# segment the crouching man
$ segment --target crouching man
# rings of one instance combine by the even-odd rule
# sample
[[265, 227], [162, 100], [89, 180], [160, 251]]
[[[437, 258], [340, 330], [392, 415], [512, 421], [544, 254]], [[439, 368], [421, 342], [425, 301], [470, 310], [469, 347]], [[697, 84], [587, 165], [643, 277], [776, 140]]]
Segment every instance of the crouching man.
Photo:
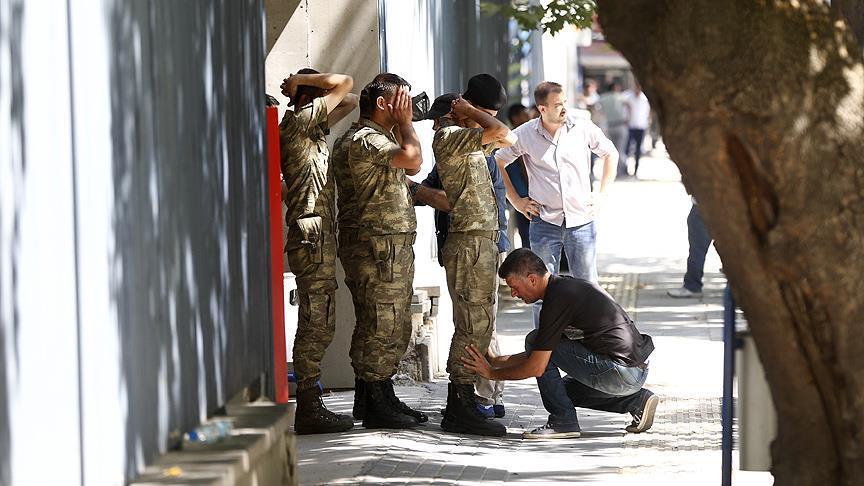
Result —
[[[535, 376], [544, 406], [550, 414], [547, 424], [523, 434], [523, 438], [534, 439], [580, 437], [580, 430], [575, 407], [631, 414], [634, 420], [625, 430], [636, 434], [651, 428], [659, 397], [643, 387], [648, 373], [647, 359], [654, 347], [651, 337], [640, 333], [625, 311], [598, 285], [586, 280], [550, 274], [542, 260], [529, 249], [518, 249], [511, 253], [501, 266], [498, 273], [511, 288], [511, 294], [527, 303], [543, 300], [538, 329], [530, 332], [526, 338], [526, 351], [519, 354], [486, 358], [473, 346], [466, 347], [467, 354], [462, 359], [465, 367], [490, 380], [518, 380]], [[559, 368], [568, 375], [562, 379]]]

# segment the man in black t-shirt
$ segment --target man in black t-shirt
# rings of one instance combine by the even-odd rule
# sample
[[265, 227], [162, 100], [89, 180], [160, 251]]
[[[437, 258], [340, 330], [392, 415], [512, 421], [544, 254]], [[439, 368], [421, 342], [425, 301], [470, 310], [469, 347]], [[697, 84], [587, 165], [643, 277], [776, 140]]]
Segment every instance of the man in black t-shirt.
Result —
[[[529, 249], [517, 249], [509, 255], [499, 269], [499, 274], [511, 288], [511, 294], [527, 303], [543, 300], [538, 329], [530, 332], [526, 338], [526, 352], [514, 355], [485, 358], [475, 347], [466, 348], [467, 356], [462, 358], [465, 367], [490, 380], [518, 380], [535, 376], [544, 406], [550, 414], [547, 424], [523, 434], [524, 438], [560, 438], [579, 437], [580, 433], [575, 407], [632, 414], [633, 422], [625, 428], [628, 432], [639, 433], [651, 428], [659, 397], [643, 387], [648, 372], [647, 359], [654, 348], [651, 336], [640, 334], [625, 311], [598, 285], [586, 280], [550, 274], [541, 259]], [[568, 375], [562, 379], [558, 368]]]

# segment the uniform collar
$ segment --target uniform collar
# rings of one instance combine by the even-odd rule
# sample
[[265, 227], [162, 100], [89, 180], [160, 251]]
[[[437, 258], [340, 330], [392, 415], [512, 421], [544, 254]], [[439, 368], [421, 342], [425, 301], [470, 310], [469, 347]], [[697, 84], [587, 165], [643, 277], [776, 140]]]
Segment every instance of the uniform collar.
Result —
[[361, 117], [358, 122], [360, 126], [364, 127], [368, 127], [373, 129], [385, 135], [389, 138], [395, 142], [395, 136], [391, 130], [387, 130], [375, 122], [370, 119]]

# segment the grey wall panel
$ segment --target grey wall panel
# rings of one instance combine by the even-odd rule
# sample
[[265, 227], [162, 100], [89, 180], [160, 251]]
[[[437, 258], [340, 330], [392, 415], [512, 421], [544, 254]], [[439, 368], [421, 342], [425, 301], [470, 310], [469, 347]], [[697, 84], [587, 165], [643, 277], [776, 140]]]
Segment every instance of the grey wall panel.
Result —
[[[430, 14], [430, 32], [434, 40], [436, 83], [436, 94], [464, 90], [467, 80], [472, 76], [479, 73], [490, 73], [506, 85], [510, 41], [508, 35], [508, 22], [499, 16], [487, 16], [479, 11], [480, 0], [427, 0]], [[503, 3], [505, 0], [493, 0], [493, 3]]]
[[[169, 431], [190, 429], [271, 365], [269, 279], [263, 136], [263, 12], [260, 0], [236, 0], [184, 2], [165, 0], [146, 2], [126, 1], [109, 4], [110, 58], [111, 167], [113, 183], [111, 233], [114, 243], [111, 258], [111, 305], [115, 309], [118, 332], [121, 393], [125, 393], [125, 477], [130, 477], [166, 445]], [[84, 402], [105, 398], [87, 382]]]

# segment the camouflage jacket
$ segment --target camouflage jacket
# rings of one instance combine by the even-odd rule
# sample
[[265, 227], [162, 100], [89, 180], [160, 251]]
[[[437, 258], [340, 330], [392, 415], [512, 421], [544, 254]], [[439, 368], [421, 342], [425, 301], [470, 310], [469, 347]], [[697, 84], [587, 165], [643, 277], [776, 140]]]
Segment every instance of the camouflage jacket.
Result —
[[295, 223], [298, 218], [314, 214], [320, 215], [325, 221], [332, 221], [335, 214], [334, 205], [334, 190], [332, 182], [328, 184], [328, 180], [332, 180], [328, 167], [329, 150], [325, 138], [325, 131], [327, 127], [327, 113], [326, 104], [323, 98], [315, 98], [310, 104], [286, 112], [280, 124], [281, 171], [288, 190], [285, 202], [287, 206], [286, 221], [289, 226]]
[[449, 124], [440, 128], [434, 135], [432, 146], [441, 182], [451, 207], [449, 231], [454, 232], [479, 230], [488, 231], [498, 230], [498, 207], [484, 152], [491, 151], [491, 144], [484, 148], [481, 144], [483, 128], [466, 128]]
[[350, 127], [335, 143], [330, 160], [330, 166], [335, 181], [337, 192], [338, 226], [345, 229], [352, 228], [359, 228], [361, 211], [357, 199], [356, 191], [349, 163], [349, 152], [354, 135], [362, 126], [359, 122], [355, 122]]
[[395, 153], [401, 149], [392, 132], [386, 130], [371, 120], [361, 119], [359, 123], [361, 127], [353, 136], [349, 152], [349, 163], [356, 191], [361, 227], [363, 231], [373, 235], [405, 233], [416, 231], [416, 218], [412, 201], [406, 186], [404, 169], [392, 167], [391, 162]]

